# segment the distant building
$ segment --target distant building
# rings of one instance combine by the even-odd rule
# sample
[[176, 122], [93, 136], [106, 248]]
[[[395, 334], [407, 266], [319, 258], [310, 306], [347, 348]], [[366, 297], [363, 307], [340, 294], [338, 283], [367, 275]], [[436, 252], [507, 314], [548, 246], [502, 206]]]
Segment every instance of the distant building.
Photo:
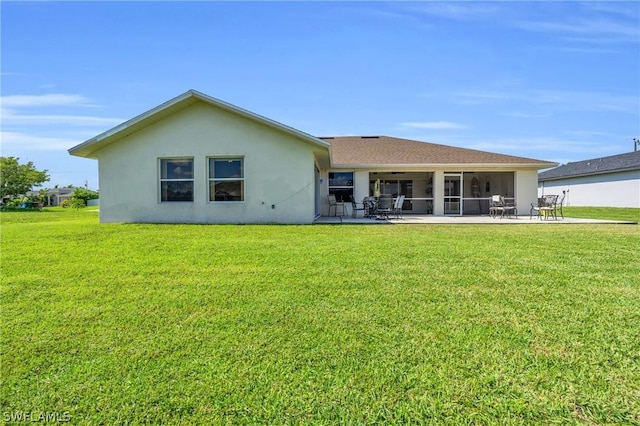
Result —
[[592, 206], [627, 207], [640, 208], [640, 150], [628, 153], [570, 163], [539, 173], [538, 177], [539, 187], [539, 195], [550, 194], [559, 194], [567, 190], [565, 205], [578, 206]]
[[[49, 206], [57, 206], [61, 203], [66, 199], [70, 199], [74, 193], [75, 188], [64, 187], [66, 188], [55, 188], [46, 190], [47, 204]], [[35, 196], [40, 194], [40, 191], [29, 191], [24, 195], [31, 196]]]
[[61, 203], [66, 199], [70, 199], [75, 188], [55, 188], [47, 191], [47, 202], [49, 206], [57, 206]]

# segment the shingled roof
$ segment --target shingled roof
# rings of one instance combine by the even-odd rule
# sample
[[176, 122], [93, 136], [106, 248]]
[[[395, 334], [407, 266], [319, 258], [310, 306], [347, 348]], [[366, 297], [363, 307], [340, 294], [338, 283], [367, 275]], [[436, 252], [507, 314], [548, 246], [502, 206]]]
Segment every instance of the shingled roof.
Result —
[[601, 174], [617, 172], [633, 170], [640, 170], [640, 151], [605, 157], [592, 159], [576, 162], [572, 162], [541, 173], [539, 175], [539, 181], [543, 181], [573, 177]]
[[348, 136], [344, 137], [320, 137], [330, 143], [331, 163], [333, 167], [407, 166], [416, 165], [422, 166], [463, 165], [477, 165], [481, 166], [510, 165], [527, 166], [541, 169], [555, 166], [557, 163], [522, 157], [499, 154], [477, 150], [456, 147], [385, 136]]

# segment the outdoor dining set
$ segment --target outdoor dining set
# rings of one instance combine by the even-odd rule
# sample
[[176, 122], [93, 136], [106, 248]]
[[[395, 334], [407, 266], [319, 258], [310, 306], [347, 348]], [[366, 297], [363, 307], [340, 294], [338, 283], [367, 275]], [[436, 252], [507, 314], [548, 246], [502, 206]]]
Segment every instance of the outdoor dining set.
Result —
[[[388, 220], [392, 215], [396, 218], [402, 217], [405, 195], [394, 196], [390, 194], [381, 194], [377, 196], [366, 197], [360, 202], [356, 201], [352, 194], [350, 198], [351, 212], [352, 217], [356, 218], [360, 210], [365, 218], [373, 218], [381, 220]], [[541, 220], [553, 219], [557, 220], [559, 215], [564, 220], [562, 208], [565, 195], [563, 190], [563, 196], [555, 195], [545, 195], [538, 198], [537, 203], [531, 203], [530, 214], [530, 220], [536, 215]], [[513, 200], [509, 201], [501, 195], [493, 195], [490, 200], [488, 213], [491, 218], [518, 218], [518, 213], [517, 207]], [[328, 195], [329, 217], [333, 209], [334, 216], [338, 216], [338, 209], [341, 209], [341, 216], [346, 215], [346, 207], [347, 203], [337, 200], [334, 194]]]
[[564, 218], [562, 207], [566, 193], [564, 190], [563, 192], [562, 198], [559, 199], [559, 195], [544, 195], [543, 197], [539, 197], [537, 204], [531, 204], [530, 215], [530, 220], [535, 213], [540, 220], [552, 218], [557, 221], [558, 217], [558, 212], [563, 220]]
[[[564, 190], [563, 195], [559, 200], [559, 195], [545, 195], [538, 198], [537, 203], [531, 203], [530, 214], [530, 220], [535, 214], [540, 220], [552, 218], [557, 221], [559, 213], [562, 219], [565, 219], [562, 210], [562, 206], [565, 196]], [[491, 199], [489, 209], [489, 214], [492, 218], [517, 217], [517, 208], [515, 203], [509, 203], [502, 195], [494, 195]]]
[[[374, 196], [366, 197], [360, 202], [356, 201], [354, 197], [350, 196], [350, 201], [353, 218], [357, 217], [358, 212], [362, 211], [365, 218], [373, 218], [381, 220], [387, 220], [391, 214], [399, 219], [402, 215], [402, 208], [405, 199], [405, 195], [400, 195], [394, 198], [391, 194], [381, 194], [377, 197]], [[337, 210], [342, 208], [342, 214], [346, 214], [344, 202], [337, 201], [335, 195], [328, 195], [329, 215], [331, 215], [331, 210], [334, 209], [334, 214], [337, 215]]]

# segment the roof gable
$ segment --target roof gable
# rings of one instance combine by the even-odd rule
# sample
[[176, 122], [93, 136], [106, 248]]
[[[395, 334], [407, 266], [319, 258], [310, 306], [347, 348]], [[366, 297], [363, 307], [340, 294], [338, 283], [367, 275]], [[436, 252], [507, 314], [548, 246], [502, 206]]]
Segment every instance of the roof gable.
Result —
[[435, 166], [450, 165], [472, 165], [485, 166], [506, 165], [534, 167], [539, 169], [553, 167], [556, 163], [533, 159], [437, 144], [385, 136], [351, 136], [347, 137], [328, 137], [322, 138], [332, 143], [330, 149], [332, 167], [396, 166], [420, 166], [431, 165]]
[[190, 90], [154, 108], [123, 123], [68, 150], [71, 155], [89, 158], [96, 158], [95, 153], [99, 150], [175, 113], [197, 102], [203, 102], [283, 132], [307, 142], [328, 149], [329, 143], [313, 136], [260, 115], [251, 112], [194, 90]]
[[539, 181], [558, 179], [569, 177], [610, 173], [631, 170], [640, 170], [640, 151], [633, 152], [605, 157], [573, 162], [543, 172], [539, 174]]

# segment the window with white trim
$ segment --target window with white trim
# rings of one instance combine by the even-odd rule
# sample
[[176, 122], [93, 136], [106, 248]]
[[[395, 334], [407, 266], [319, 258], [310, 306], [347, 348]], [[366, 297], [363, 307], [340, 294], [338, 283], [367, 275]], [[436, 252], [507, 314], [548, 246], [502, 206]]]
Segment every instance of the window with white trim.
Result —
[[164, 159], [160, 159], [160, 198], [161, 202], [171, 202], [182, 201], [193, 202], [194, 177], [193, 170], [193, 158], [168, 158]]
[[242, 157], [235, 157], [231, 158], [225, 157], [223, 158], [209, 158], [209, 169], [208, 173], [209, 187], [209, 201], [217, 202], [240, 201], [244, 201], [244, 161]]

